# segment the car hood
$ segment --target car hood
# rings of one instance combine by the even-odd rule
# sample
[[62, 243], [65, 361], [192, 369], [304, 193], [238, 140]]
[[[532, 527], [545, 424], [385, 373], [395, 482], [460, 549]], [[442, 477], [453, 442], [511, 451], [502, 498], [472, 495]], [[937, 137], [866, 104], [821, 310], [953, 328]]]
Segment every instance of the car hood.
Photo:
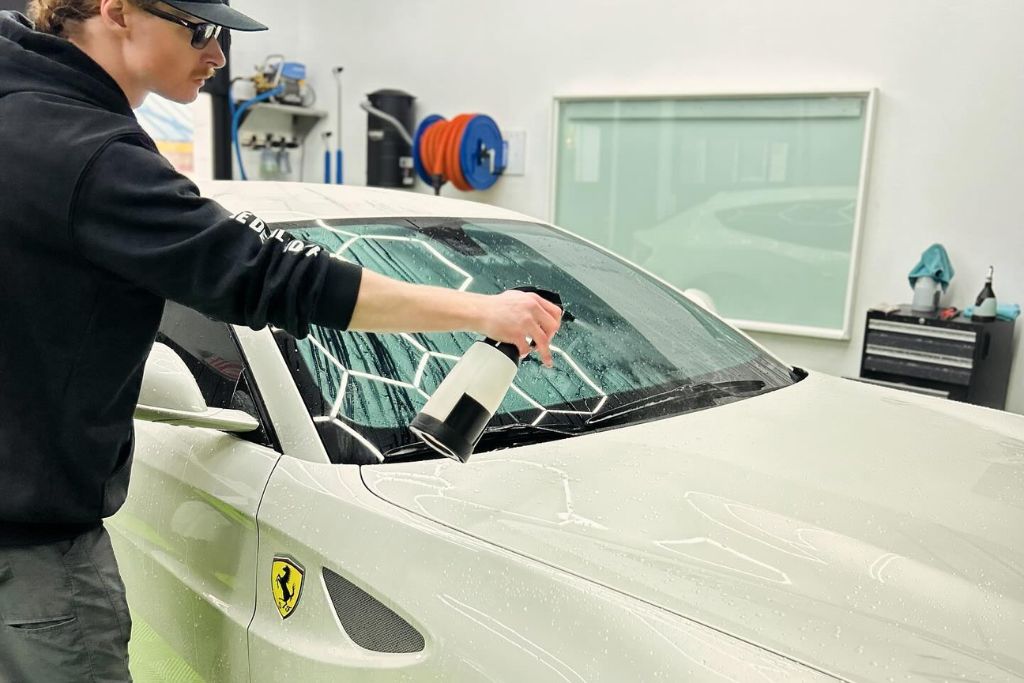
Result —
[[1003, 680], [1024, 675], [1024, 417], [813, 374], [791, 387], [708, 410], [554, 442], [476, 455], [468, 464], [442, 460], [363, 467], [364, 483], [379, 496], [412, 512], [841, 677], [872, 680], [941, 679]]

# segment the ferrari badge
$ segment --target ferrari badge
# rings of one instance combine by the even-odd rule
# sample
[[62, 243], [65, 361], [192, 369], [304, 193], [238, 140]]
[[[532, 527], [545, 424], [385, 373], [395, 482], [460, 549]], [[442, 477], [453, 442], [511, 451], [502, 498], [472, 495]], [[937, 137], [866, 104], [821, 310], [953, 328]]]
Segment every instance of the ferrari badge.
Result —
[[273, 561], [272, 568], [272, 590], [276, 606], [282, 618], [287, 618], [294, 612], [300, 596], [304, 574], [304, 570], [296, 561], [284, 556], [276, 556]]

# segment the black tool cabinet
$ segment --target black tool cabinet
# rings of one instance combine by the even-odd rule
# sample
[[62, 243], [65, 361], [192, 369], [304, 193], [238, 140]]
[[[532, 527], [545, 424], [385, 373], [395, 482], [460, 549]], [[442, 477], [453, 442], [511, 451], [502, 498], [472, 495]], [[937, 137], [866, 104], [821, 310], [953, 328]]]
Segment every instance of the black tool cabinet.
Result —
[[1012, 359], [1014, 323], [1000, 320], [986, 323], [977, 323], [968, 318], [959, 317], [944, 322], [935, 315], [913, 313], [908, 305], [893, 312], [868, 310], [861, 359], [860, 378], [866, 381], [948, 398], [954, 400], [1000, 409], [1004, 409]]

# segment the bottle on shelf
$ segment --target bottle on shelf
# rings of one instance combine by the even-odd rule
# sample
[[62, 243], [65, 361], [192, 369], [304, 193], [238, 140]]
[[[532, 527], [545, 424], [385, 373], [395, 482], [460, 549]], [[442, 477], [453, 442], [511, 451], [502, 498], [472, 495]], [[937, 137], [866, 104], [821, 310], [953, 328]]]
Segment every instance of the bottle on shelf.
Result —
[[276, 180], [280, 179], [280, 169], [277, 150], [274, 148], [278, 146], [271, 134], [267, 134], [264, 146], [260, 156], [260, 170], [259, 174], [261, 180]]
[[975, 307], [973, 312], [972, 319], [977, 322], [987, 322], [994, 321], [996, 317], [997, 305], [997, 301], [996, 296], [992, 287], [993, 267], [990, 265], [984, 286], [976, 298]]

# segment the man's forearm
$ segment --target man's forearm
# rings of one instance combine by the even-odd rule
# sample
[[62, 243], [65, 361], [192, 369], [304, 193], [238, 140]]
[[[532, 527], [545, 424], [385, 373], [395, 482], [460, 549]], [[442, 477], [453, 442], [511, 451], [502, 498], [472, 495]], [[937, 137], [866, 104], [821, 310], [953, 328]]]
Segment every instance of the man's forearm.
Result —
[[390, 332], [440, 332], [463, 331], [480, 333], [498, 341], [514, 344], [523, 357], [529, 353], [531, 339], [546, 366], [553, 363], [549, 342], [560, 327], [561, 308], [534, 293], [513, 290], [494, 295], [487, 295], [403, 282], [363, 269], [358, 296], [347, 329], [355, 331]]
[[358, 297], [348, 329], [360, 331], [392, 332], [477, 331], [488, 296], [444, 288], [412, 284], [386, 277], [367, 269], [363, 271]]

